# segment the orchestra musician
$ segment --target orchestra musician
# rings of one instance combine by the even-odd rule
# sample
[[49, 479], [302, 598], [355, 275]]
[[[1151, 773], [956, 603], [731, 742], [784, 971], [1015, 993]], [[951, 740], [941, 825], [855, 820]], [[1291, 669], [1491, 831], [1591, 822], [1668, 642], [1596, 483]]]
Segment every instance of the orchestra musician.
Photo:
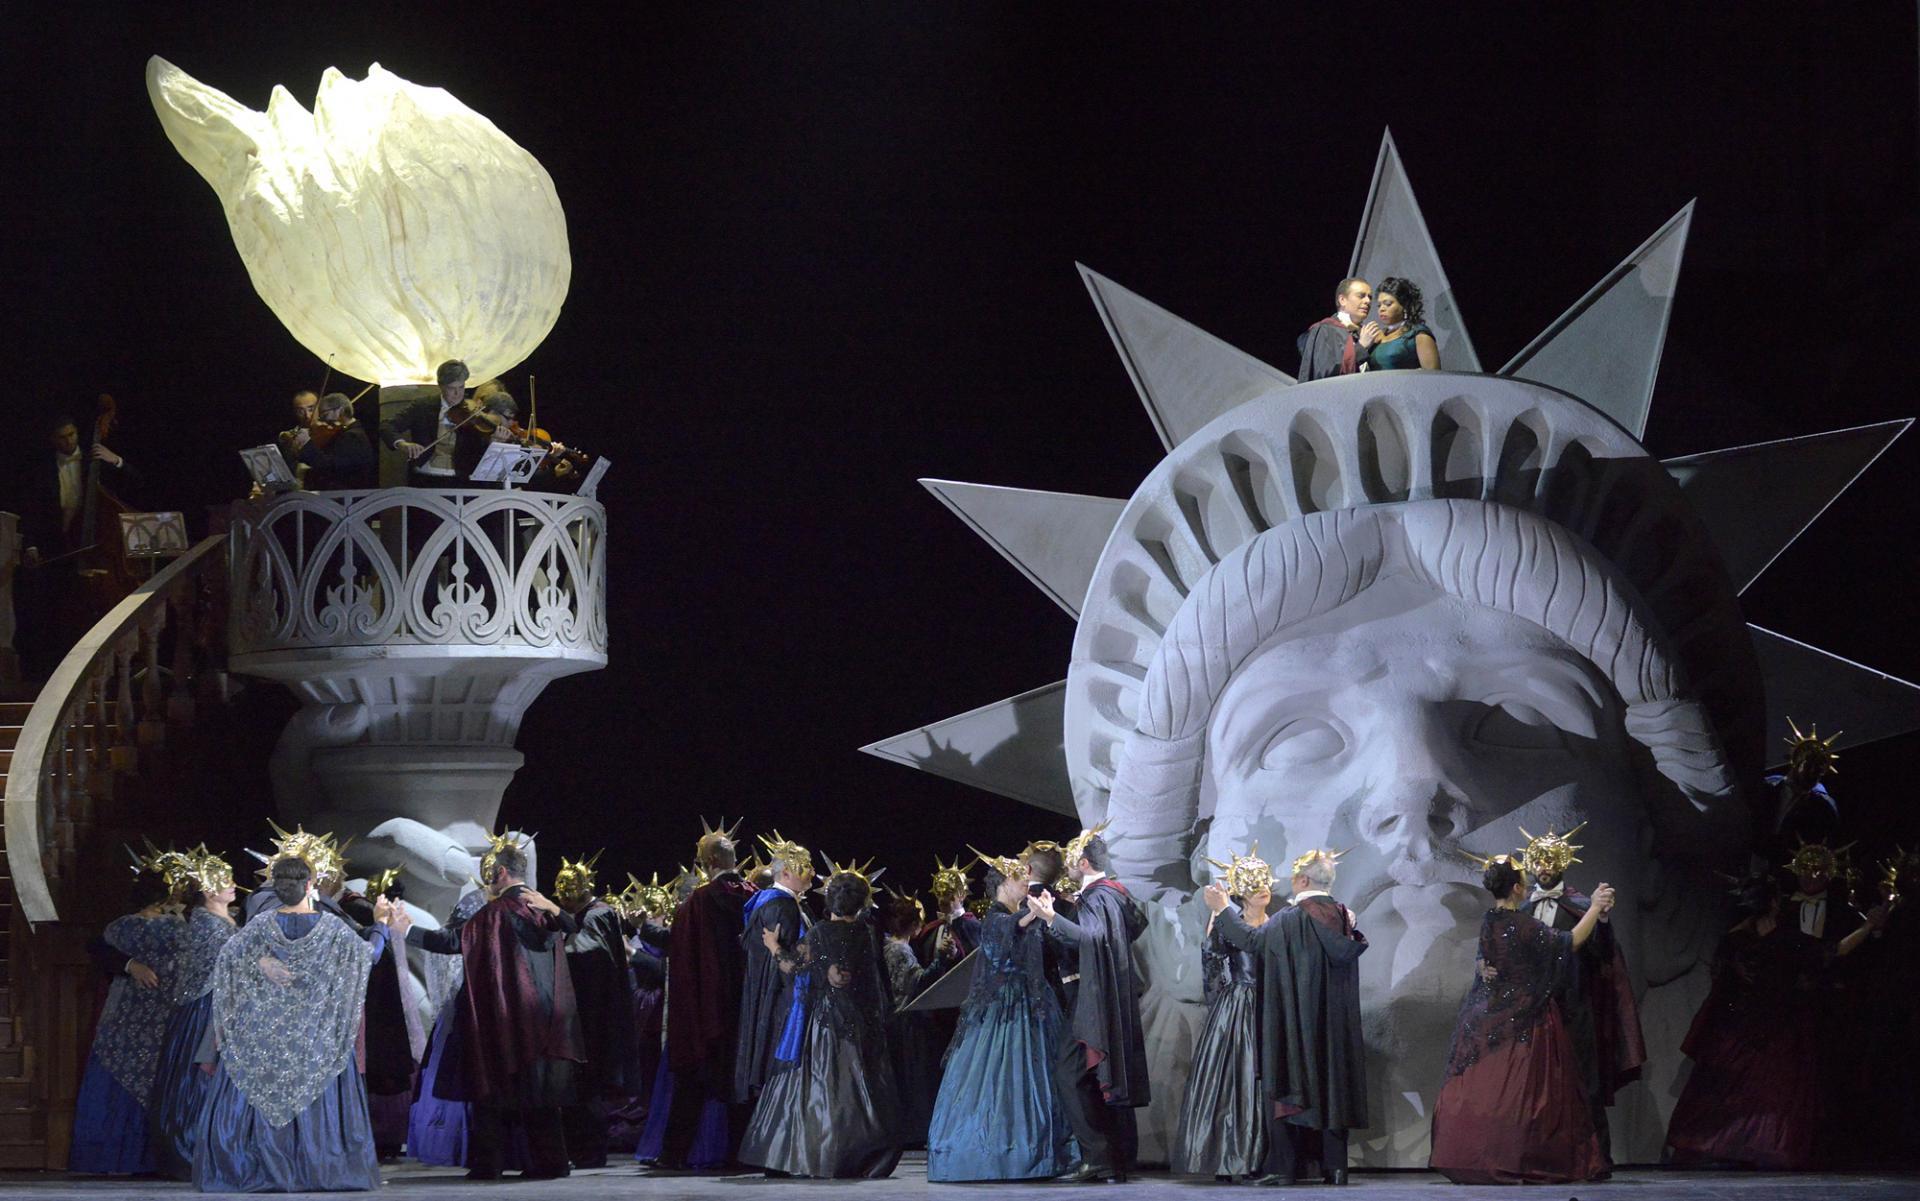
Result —
[[316, 419], [309, 425], [289, 432], [296, 436], [294, 460], [307, 470], [303, 486], [314, 492], [378, 488], [378, 463], [375, 449], [366, 431], [356, 420], [351, 399], [345, 393], [333, 392], [318, 400]]
[[68, 629], [89, 611], [80, 592], [75, 552], [94, 543], [93, 531], [85, 527], [90, 474], [98, 486], [123, 495], [140, 480], [138, 471], [97, 437], [84, 448], [80, 426], [72, 416], [61, 414], [48, 423], [46, 448], [34, 454], [18, 479], [23, 561], [29, 570], [19, 576], [18, 603], [22, 627], [19, 644], [26, 669], [33, 678], [44, 679], [84, 628]]
[[309, 389], [303, 389], [293, 394], [291, 402], [292, 427], [277, 433], [275, 440], [281, 451], [283, 457], [295, 473], [296, 477], [304, 487], [308, 470], [297, 462], [298, 453], [305, 444], [306, 434], [315, 420], [319, 402], [319, 394]]
[[439, 396], [415, 402], [383, 424], [380, 433], [382, 444], [409, 457], [408, 483], [412, 486], [435, 488], [458, 487], [467, 481], [455, 464], [455, 434], [467, 413], [460, 411], [464, 403], [469, 369], [461, 360], [447, 360], [435, 369]]

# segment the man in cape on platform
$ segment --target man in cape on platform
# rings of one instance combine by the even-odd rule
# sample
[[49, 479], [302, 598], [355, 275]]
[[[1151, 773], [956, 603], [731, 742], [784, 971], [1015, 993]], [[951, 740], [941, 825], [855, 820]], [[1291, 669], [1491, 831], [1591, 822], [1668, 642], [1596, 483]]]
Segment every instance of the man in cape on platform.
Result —
[[1355, 373], [1360, 370], [1371, 347], [1382, 335], [1378, 324], [1367, 319], [1372, 299], [1371, 288], [1364, 279], [1349, 278], [1341, 281], [1336, 290], [1336, 313], [1311, 325], [1298, 339], [1301, 360], [1297, 378], [1299, 382]]
[[574, 918], [580, 928], [566, 939], [566, 957], [582, 1034], [585, 1063], [577, 1074], [575, 1099], [564, 1111], [566, 1142], [572, 1166], [583, 1169], [607, 1166], [610, 1102], [644, 1092], [652, 1083], [641, 1084], [634, 1016], [634, 983], [629, 971], [628, 950], [621, 913], [596, 895], [594, 866], [600, 853], [592, 857], [579, 862], [564, 859], [554, 879], [555, 900]]
[[1123, 886], [1106, 875], [1110, 855], [1097, 827], [1069, 842], [1065, 856], [1067, 869], [1080, 886], [1072, 918], [1056, 910], [1050, 891], [1029, 898], [1029, 908], [1046, 924], [1048, 937], [1072, 952], [1073, 978], [1063, 980], [1070, 998], [1067, 1027], [1053, 1062], [1054, 1087], [1081, 1149], [1082, 1161], [1060, 1179], [1084, 1182], [1108, 1179], [1123, 1183], [1134, 1166], [1138, 1145], [1136, 1110], [1150, 1103], [1144, 1039], [1139, 1010], [1141, 983], [1135, 969], [1132, 945], [1146, 929], [1145, 913]]
[[667, 1059], [675, 1080], [659, 1166], [666, 1171], [684, 1170], [697, 1133], [701, 1110], [709, 1100], [722, 1100], [728, 1107], [728, 1160], [737, 1152], [747, 1116], [741, 1107], [732, 1103], [745, 958], [740, 939], [750, 887], [736, 868], [736, 853], [731, 831], [709, 829], [696, 846], [696, 865], [706, 879], [677, 906], [671, 930], [667, 970]]
[[733, 1093], [735, 1103], [752, 1103], [776, 1065], [775, 1053], [794, 1007], [796, 975], [781, 972], [764, 942], [764, 931], [775, 930], [783, 947], [797, 946], [807, 924], [799, 902], [814, 876], [810, 851], [774, 832], [771, 838], [761, 836], [774, 877], [770, 886], [754, 893], [745, 903], [741, 942], [746, 966], [741, 998]]
[[526, 1136], [527, 1164], [522, 1179], [554, 1179], [570, 1174], [561, 1108], [573, 1100], [576, 1070], [585, 1058], [564, 943], [579, 926], [562, 908], [530, 887], [525, 878], [528, 862], [523, 843], [501, 835], [481, 861], [480, 879], [492, 899], [455, 931], [411, 929], [408, 944], [423, 950], [463, 956], [465, 984], [456, 1014], [456, 1035], [464, 1053], [460, 1072], [436, 1079], [436, 1094], [446, 1100], [471, 1102], [468, 1158], [470, 1179], [497, 1179], [505, 1158], [509, 1125], [520, 1125]]
[[[1557, 1000], [1574, 1052], [1602, 1153], [1611, 1165], [1610, 1128], [1607, 1113], [1617, 1091], [1638, 1078], [1647, 1055], [1635, 996], [1621, 946], [1606, 915], [1602, 915], [1588, 940], [1575, 952], [1573, 979]], [[1560, 836], [1550, 829], [1538, 838], [1521, 831], [1530, 841], [1521, 854], [1526, 869], [1535, 881], [1526, 906], [1536, 920], [1557, 930], [1572, 931], [1588, 910], [1591, 898], [1567, 885], [1564, 876], [1579, 848], [1568, 841], [1578, 828]]]
[[1289, 905], [1256, 930], [1228, 907], [1228, 891], [1217, 883], [1206, 888], [1203, 901], [1214, 914], [1214, 927], [1229, 945], [1258, 955], [1261, 993], [1260, 1070], [1264, 1095], [1271, 1105], [1268, 1173], [1255, 1183], [1284, 1186], [1297, 1183], [1304, 1164], [1317, 1156], [1326, 1183], [1347, 1184], [1348, 1131], [1367, 1126], [1365, 1055], [1358, 986], [1358, 960], [1369, 944], [1353, 924], [1352, 913], [1330, 896], [1337, 853], [1315, 850], [1294, 861]]

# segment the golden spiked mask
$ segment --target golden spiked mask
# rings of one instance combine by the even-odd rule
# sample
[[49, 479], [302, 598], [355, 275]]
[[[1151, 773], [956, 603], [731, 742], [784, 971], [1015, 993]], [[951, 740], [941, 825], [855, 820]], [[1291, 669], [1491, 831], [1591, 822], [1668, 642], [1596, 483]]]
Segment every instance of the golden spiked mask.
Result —
[[1581, 862], [1574, 853], [1583, 847], [1570, 842], [1571, 837], [1583, 829], [1586, 822], [1582, 823], [1562, 835], [1556, 835], [1550, 825], [1545, 835], [1534, 836], [1520, 826], [1520, 834], [1529, 841], [1518, 853], [1518, 858], [1533, 876], [1562, 877], [1571, 864]]
[[495, 869], [498, 853], [502, 850], [511, 848], [524, 854], [529, 841], [512, 831], [503, 831], [496, 835], [490, 835], [489, 847], [479, 861], [479, 875], [482, 883], [486, 882]]
[[369, 878], [366, 885], [366, 895], [371, 899], [377, 899], [387, 895], [397, 882], [402, 870], [396, 866], [386, 869]]
[[1070, 868], [1082, 858], [1091, 842], [1103, 833], [1110, 824], [1110, 818], [1089, 829], [1084, 829], [1063, 847], [1065, 865]]
[[763, 846], [769, 862], [778, 861], [783, 864], [788, 872], [801, 875], [803, 880], [814, 875], [812, 855], [806, 848], [795, 842], [783, 838], [776, 829], [771, 836], [763, 835], [759, 839]]
[[745, 818], [737, 819], [731, 828], [727, 826], [723, 815], [718, 826], [710, 826], [704, 817], [701, 818], [703, 831], [696, 844], [696, 864], [704, 864], [715, 847], [722, 842], [730, 846], [735, 845], [737, 832]]
[[1225, 863], [1209, 858], [1205, 860], [1221, 871], [1221, 881], [1230, 895], [1247, 897], [1271, 890], [1273, 879], [1271, 867], [1266, 861], [1258, 857], [1258, 843], [1255, 839], [1247, 854], [1231, 854], [1231, 862]]
[[978, 862], [998, 872], [1005, 877], [1026, 880], [1030, 875], [1023, 853], [1022, 857], [1006, 857], [990, 856], [969, 845], [968, 849], [974, 853]]
[[1853, 844], [1838, 849], [1830, 848], [1821, 842], [1809, 843], [1802, 840], [1798, 848], [1785, 866], [1797, 877], [1818, 877], [1832, 880], [1840, 874], [1842, 856]]
[[1792, 735], [1784, 739], [1789, 747], [1789, 769], [1796, 772], [1811, 770], [1816, 781], [1825, 775], [1837, 773], [1838, 754], [1831, 748], [1843, 730], [1823, 739], [1817, 734], [1817, 723], [1812, 724], [1804, 734], [1789, 716], [1788, 721]]
[[933, 875], [930, 890], [937, 901], [945, 904], [955, 896], [964, 896], [970, 889], [966, 870], [958, 859], [951, 865], [944, 864], [936, 856], [936, 869]]
[[1322, 864], [1330, 871], [1334, 870], [1340, 857], [1347, 851], [1331, 851], [1323, 849], [1314, 849], [1296, 858], [1291, 865], [1291, 873], [1295, 876], [1302, 874], [1307, 868], [1316, 864]]
[[565, 904], [574, 904], [592, 899], [595, 887], [595, 866], [604, 852], [604, 848], [585, 860], [573, 861], [563, 857], [561, 867], [554, 877], [553, 888], [555, 899]]

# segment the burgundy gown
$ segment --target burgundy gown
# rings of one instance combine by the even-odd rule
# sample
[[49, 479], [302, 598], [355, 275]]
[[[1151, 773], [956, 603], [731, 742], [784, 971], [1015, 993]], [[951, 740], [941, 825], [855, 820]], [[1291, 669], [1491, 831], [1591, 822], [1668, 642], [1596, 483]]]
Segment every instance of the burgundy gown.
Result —
[[1584, 1092], [1571, 1038], [1553, 998], [1573, 981], [1574, 948], [1570, 932], [1557, 931], [1522, 912], [1495, 908], [1483, 918], [1475, 979], [1460, 1012], [1443, 1085], [1434, 1109], [1430, 1167], [1462, 1184], [1561, 1183], [1601, 1178], [1609, 1172]]
[[1671, 1118], [1667, 1138], [1673, 1162], [1681, 1164], [1737, 1163], [1777, 1171], [1808, 1167], [1822, 1115], [1819, 994], [1810, 984], [1820, 958], [1818, 947], [1782, 922], [1765, 936], [1746, 924], [1728, 933], [1715, 956], [1712, 990], [1693, 1022], [1681, 1050], [1693, 1060], [1693, 1071]]

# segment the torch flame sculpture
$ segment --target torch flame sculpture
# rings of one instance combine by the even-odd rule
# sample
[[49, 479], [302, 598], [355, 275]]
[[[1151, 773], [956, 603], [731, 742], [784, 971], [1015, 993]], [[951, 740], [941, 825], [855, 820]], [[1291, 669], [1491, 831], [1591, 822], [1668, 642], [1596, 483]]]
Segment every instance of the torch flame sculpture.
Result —
[[564, 215], [551, 178], [538, 161], [488, 120], [442, 89], [418, 86], [374, 64], [359, 82], [330, 67], [322, 76], [313, 111], [306, 110], [285, 87], [275, 87], [265, 113], [256, 112], [155, 56], [146, 67], [149, 95], [170, 141], [219, 196], [237, 248], [259, 295], [299, 342], [345, 375], [386, 385], [432, 383], [435, 365], [453, 357], [466, 360], [476, 380], [495, 376], [522, 362], [551, 331], [569, 289], [571, 265]]

